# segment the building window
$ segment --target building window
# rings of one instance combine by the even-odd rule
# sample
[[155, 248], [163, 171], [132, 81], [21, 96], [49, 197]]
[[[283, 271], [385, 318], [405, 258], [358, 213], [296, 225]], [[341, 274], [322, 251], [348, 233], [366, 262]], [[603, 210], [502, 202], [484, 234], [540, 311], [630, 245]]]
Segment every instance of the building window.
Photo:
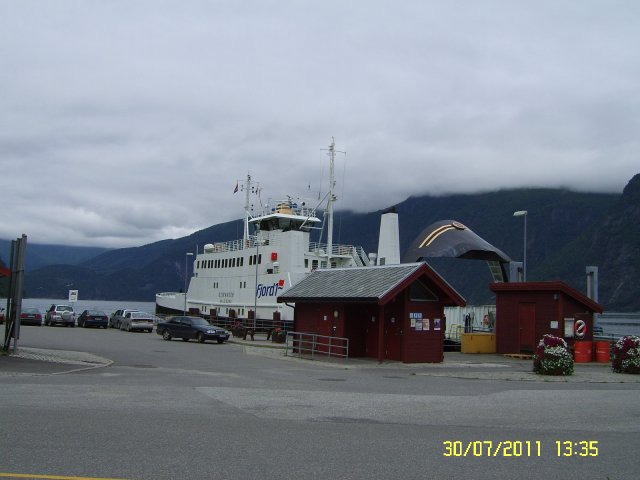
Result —
[[411, 301], [428, 301], [432, 302], [434, 301], [438, 301], [438, 297], [425, 285], [419, 280], [411, 284], [409, 291]]

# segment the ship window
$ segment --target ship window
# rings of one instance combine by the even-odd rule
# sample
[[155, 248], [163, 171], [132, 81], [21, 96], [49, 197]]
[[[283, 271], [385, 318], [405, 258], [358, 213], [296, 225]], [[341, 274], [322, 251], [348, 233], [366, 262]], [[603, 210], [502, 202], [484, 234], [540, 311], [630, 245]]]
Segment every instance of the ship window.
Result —
[[227, 268], [228, 266], [228, 259], [224, 259], [224, 263], [223, 268]]
[[261, 264], [262, 262], [262, 255], [261, 253], [258, 257], [258, 264]]
[[244, 257], [242, 257], [238, 260], [240, 260], [240, 266], [243, 266], [244, 261]]
[[310, 260], [306, 259], [304, 261], [304, 267], [306, 270], [309, 266], [309, 261]]
[[249, 264], [250, 266], [253, 265], [253, 256], [249, 256]]
[[318, 268], [318, 260], [313, 260], [312, 263], [312, 269], [314, 270]]
[[234, 258], [232, 259], [231, 260], [231, 267], [235, 267], [236, 265], [236, 259]]

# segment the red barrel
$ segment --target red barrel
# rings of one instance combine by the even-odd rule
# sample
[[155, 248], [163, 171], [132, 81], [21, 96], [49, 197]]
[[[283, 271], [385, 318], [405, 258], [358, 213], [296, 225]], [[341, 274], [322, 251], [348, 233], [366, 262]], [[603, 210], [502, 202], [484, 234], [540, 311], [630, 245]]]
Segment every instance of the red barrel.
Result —
[[595, 356], [596, 362], [601, 363], [610, 363], [610, 357], [611, 345], [609, 341], [595, 341]]
[[587, 363], [592, 361], [592, 357], [593, 341], [582, 341], [576, 340], [574, 344], [574, 358], [576, 363]]

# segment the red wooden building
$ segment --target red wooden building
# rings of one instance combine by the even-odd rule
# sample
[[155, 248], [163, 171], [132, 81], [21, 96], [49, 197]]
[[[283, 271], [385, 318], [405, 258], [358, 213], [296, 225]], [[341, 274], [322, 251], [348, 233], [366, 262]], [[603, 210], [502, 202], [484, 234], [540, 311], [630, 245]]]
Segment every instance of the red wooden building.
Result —
[[439, 362], [443, 360], [445, 325], [444, 306], [465, 306], [465, 300], [441, 277], [426, 263], [406, 264], [356, 268], [343, 268], [316, 270], [300, 282], [278, 296], [278, 302], [295, 303], [294, 328], [296, 332], [314, 333], [318, 335], [349, 338], [349, 357], [371, 357], [380, 360], [394, 360], [408, 363]]
[[[594, 313], [603, 313], [603, 306], [593, 301], [585, 295], [562, 282], [493, 283], [490, 288], [496, 295], [496, 353], [507, 354], [512, 353], [533, 352], [544, 333], [564, 338], [571, 346], [575, 338], [588, 341], [593, 339], [593, 321]], [[576, 335], [575, 328], [579, 321], [584, 322], [584, 329]]]

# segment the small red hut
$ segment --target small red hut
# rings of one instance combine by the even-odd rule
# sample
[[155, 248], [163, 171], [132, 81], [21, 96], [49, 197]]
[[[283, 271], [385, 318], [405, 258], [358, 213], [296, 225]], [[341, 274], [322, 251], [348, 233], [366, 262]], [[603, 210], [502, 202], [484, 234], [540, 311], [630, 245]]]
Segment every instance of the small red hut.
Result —
[[529, 353], [534, 351], [538, 342], [545, 333], [564, 338], [571, 345], [575, 339], [589, 341], [593, 339], [593, 321], [594, 313], [602, 313], [604, 307], [563, 282], [493, 283], [490, 288], [496, 295], [496, 353], [506, 354], [515, 353]]
[[426, 263], [416, 263], [370, 267], [325, 269], [317, 270], [279, 296], [278, 302], [295, 303], [294, 324], [295, 331], [333, 337], [349, 338], [349, 357], [371, 357], [380, 360], [395, 360], [407, 363], [438, 362], [443, 361], [445, 325], [444, 306], [465, 306], [465, 299]]

